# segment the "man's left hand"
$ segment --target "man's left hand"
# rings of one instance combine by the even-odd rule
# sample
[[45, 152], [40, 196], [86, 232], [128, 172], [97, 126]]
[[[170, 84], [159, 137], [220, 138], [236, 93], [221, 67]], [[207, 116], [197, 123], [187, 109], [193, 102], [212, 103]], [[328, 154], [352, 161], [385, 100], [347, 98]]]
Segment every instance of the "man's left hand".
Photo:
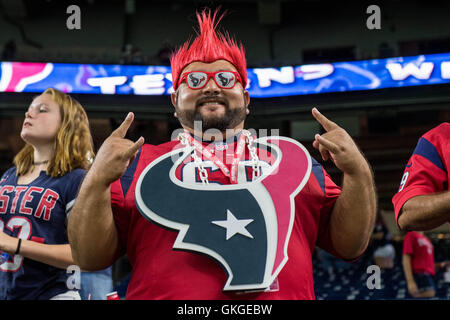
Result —
[[316, 108], [312, 108], [312, 114], [317, 121], [322, 125], [326, 132], [322, 135], [316, 134], [315, 139], [312, 146], [319, 151], [324, 161], [331, 159], [338, 168], [343, 172], [350, 175], [358, 174], [358, 173], [370, 171], [370, 169], [367, 162], [355, 143], [348, 133], [342, 128], [319, 112]]

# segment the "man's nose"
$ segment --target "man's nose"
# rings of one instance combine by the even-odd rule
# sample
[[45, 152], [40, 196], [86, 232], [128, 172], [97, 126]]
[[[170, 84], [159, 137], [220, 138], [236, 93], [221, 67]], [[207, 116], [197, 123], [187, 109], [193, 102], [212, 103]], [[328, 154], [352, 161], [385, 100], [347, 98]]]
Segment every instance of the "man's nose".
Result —
[[205, 87], [202, 88], [204, 94], [216, 94], [220, 93], [221, 89], [216, 83], [212, 77], [210, 78], [209, 78], [205, 86]]

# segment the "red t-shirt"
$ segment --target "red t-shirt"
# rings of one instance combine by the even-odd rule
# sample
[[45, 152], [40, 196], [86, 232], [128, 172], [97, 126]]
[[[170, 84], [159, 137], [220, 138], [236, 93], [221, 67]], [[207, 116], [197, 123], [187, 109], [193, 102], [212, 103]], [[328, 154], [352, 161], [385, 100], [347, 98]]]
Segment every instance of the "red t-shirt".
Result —
[[[136, 159], [130, 166], [124, 176], [111, 185], [112, 209], [123, 252], [127, 254], [132, 267], [132, 274], [126, 295], [126, 299], [175, 299], [180, 300], [203, 299], [219, 300], [230, 299], [314, 299], [312, 255], [316, 245], [336, 256], [338, 256], [333, 248], [329, 233], [330, 216], [335, 202], [342, 189], [335, 184], [319, 163], [312, 159], [311, 173], [305, 185], [295, 198], [295, 216], [287, 250], [288, 260], [276, 279], [278, 287], [277, 291], [239, 294], [222, 290], [227, 279], [227, 274], [216, 261], [207, 256], [192, 252], [173, 250], [173, 246], [179, 232], [170, 230], [157, 225], [144, 218], [136, 207], [135, 194], [136, 183], [142, 171], [155, 159], [181, 146], [176, 140], [156, 146], [147, 144], [142, 147]], [[208, 171], [208, 180], [223, 184], [229, 184], [228, 180], [216, 166], [209, 161], [204, 166]], [[199, 181], [198, 172], [193, 174], [192, 166], [185, 166], [186, 170], [176, 169], [176, 177], [181, 181], [192, 179]], [[251, 180], [248, 162], [240, 161], [238, 183]], [[216, 156], [223, 150], [223, 154], [228, 154], [228, 150], [234, 150], [236, 143], [232, 142], [227, 145], [216, 146]], [[244, 159], [249, 159], [249, 152], [246, 150]], [[270, 155], [267, 159], [259, 159], [271, 162]], [[180, 206], [187, 205], [179, 202]]]
[[444, 123], [440, 125], [424, 134], [419, 140], [417, 145], [405, 169], [398, 192], [394, 196], [392, 200], [397, 221], [402, 208], [405, 202], [411, 198], [416, 196], [434, 193], [449, 190], [450, 170], [450, 123]]
[[417, 232], [413, 231], [407, 233], [404, 239], [403, 248], [403, 254], [406, 255], [406, 254], [411, 256], [411, 262], [413, 274], [422, 273], [426, 272], [430, 274], [435, 275], [434, 255], [434, 249], [433, 245], [429, 239], [425, 236]]

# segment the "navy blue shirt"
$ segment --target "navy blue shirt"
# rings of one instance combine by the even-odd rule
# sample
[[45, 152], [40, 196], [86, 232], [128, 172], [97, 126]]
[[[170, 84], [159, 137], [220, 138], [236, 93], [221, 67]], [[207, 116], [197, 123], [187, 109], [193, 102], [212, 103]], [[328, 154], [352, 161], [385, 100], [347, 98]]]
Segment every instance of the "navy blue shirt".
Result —
[[[74, 203], [80, 185], [85, 174], [85, 169], [76, 169], [61, 177], [53, 178], [47, 175], [45, 171], [41, 171], [40, 175], [33, 181], [28, 184], [22, 185], [17, 183], [16, 167], [7, 170], [0, 179], [0, 230], [9, 235], [15, 237], [47, 244], [67, 244], [68, 240], [66, 228], [67, 217]], [[47, 300], [58, 294], [68, 291], [67, 279], [71, 274], [61, 269], [18, 255], [10, 255], [9, 260], [0, 265], [0, 299], [5, 300], [23, 299], [30, 300]]]

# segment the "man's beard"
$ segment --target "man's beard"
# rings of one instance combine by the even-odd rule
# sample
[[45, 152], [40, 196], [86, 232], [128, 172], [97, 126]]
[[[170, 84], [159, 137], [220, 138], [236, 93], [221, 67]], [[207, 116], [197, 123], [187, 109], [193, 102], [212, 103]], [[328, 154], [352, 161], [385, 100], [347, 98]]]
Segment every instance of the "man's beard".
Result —
[[196, 122], [201, 122], [201, 126], [202, 132], [212, 129], [224, 132], [228, 129], [233, 129], [243, 121], [245, 120], [246, 116], [246, 107], [244, 106], [237, 108], [230, 109], [228, 105], [224, 105], [225, 113], [224, 115], [218, 115], [206, 116], [201, 113], [200, 110], [201, 107], [197, 106], [194, 110], [189, 110], [181, 111], [178, 107], [174, 108], [176, 109], [177, 116], [181, 124], [193, 129], [200, 125]]

